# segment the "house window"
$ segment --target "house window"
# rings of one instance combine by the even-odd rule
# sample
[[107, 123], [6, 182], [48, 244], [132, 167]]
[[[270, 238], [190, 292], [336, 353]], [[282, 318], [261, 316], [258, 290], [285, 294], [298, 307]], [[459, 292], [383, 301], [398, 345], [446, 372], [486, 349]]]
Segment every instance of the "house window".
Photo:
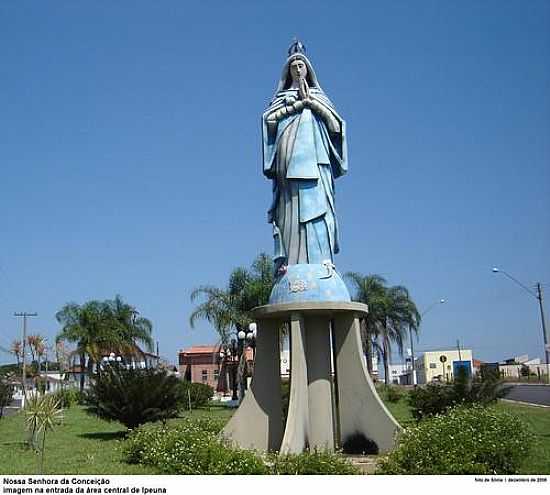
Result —
[[219, 379], [219, 371], [220, 370], [216, 369], [214, 371], [214, 380], [217, 382]]
[[430, 363], [430, 369], [436, 369], [436, 365], [437, 366], [435, 363]]
[[202, 382], [207, 382], [208, 380], [208, 370], [202, 370]]

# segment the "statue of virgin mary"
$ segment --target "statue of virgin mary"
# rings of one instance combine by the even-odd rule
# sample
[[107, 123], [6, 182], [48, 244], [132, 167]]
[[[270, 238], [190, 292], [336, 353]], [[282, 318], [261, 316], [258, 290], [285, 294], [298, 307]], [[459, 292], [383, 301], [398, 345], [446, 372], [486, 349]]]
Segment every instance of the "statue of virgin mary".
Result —
[[338, 225], [335, 210], [334, 180], [347, 172], [347, 159], [345, 123], [321, 88], [313, 67], [305, 53], [305, 47], [297, 40], [291, 45], [276, 92], [269, 106], [262, 116], [263, 130], [263, 172], [273, 183], [273, 201], [268, 213], [268, 222], [272, 223], [275, 246], [274, 262], [278, 274], [286, 272], [290, 266], [298, 264], [314, 264], [334, 267], [334, 255], [339, 252]]

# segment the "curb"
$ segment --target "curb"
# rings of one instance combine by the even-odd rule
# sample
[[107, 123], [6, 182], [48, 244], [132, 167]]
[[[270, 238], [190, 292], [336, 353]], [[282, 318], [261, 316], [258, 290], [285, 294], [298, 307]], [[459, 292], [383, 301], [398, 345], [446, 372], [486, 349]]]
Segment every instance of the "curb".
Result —
[[516, 404], [521, 405], [536, 407], [545, 408], [549, 408], [550, 410], [550, 405], [545, 405], [520, 401], [513, 400], [509, 399], [499, 399], [504, 402]]

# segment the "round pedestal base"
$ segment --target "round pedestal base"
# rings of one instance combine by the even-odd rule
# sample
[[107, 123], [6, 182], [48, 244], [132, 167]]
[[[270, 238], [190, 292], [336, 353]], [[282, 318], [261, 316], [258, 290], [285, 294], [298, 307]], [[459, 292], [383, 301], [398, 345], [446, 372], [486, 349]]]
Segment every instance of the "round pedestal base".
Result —
[[341, 277], [330, 262], [323, 264], [297, 264], [286, 267], [285, 271], [276, 282], [271, 293], [269, 304], [277, 304], [298, 302], [317, 301], [331, 302], [332, 301], [349, 302], [351, 299], [347, 288]]

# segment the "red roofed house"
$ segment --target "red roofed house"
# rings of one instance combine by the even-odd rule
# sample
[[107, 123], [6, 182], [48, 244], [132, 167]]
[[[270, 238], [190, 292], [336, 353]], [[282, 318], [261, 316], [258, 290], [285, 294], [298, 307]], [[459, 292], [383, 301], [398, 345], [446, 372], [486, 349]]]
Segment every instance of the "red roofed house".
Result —
[[[224, 359], [220, 354], [222, 348], [218, 345], [197, 345], [184, 350], [179, 351], [179, 370], [180, 374], [186, 381], [208, 384], [219, 394], [230, 394], [232, 389], [232, 374], [229, 368], [238, 364], [237, 362], [230, 359]], [[253, 357], [253, 352], [251, 348], [246, 348], [246, 354], [248, 369], [252, 369]]]

